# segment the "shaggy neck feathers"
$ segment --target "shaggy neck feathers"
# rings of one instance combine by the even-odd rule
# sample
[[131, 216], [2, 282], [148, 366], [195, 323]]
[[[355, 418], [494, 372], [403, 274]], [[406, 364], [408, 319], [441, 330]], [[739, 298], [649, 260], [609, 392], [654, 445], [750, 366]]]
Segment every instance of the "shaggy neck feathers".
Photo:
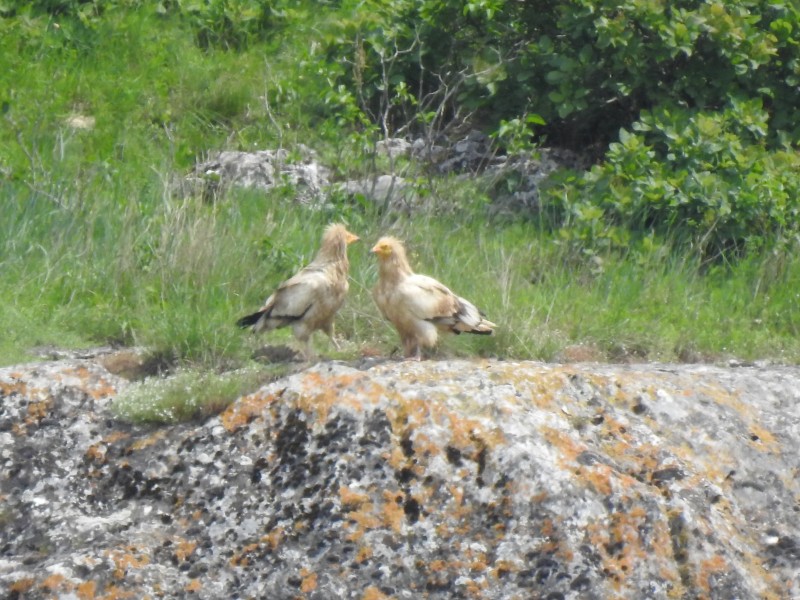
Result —
[[341, 263], [346, 269], [350, 266], [347, 255], [347, 232], [345, 228], [339, 225], [335, 225], [327, 228], [322, 240], [321, 246], [313, 262], [316, 264]]

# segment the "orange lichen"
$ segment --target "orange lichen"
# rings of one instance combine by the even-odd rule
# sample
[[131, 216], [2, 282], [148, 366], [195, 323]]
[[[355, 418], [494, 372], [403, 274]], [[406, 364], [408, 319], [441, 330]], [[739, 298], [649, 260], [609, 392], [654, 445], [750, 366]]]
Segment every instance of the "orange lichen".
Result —
[[277, 527], [269, 532], [262, 540], [266, 542], [270, 547], [270, 549], [274, 551], [280, 544], [283, 540], [285, 533], [284, 529], [281, 527]]
[[89, 395], [95, 400], [103, 399], [117, 395], [117, 390], [115, 386], [103, 380], [99, 381], [97, 386], [89, 390]]
[[617, 419], [606, 413], [601, 431], [604, 437], [612, 439], [618, 443], [622, 442], [628, 444], [632, 443], [634, 439], [630, 433], [628, 433], [626, 425]]
[[259, 392], [242, 397], [230, 405], [226, 410], [221, 413], [220, 417], [222, 424], [228, 432], [232, 433], [243, 427], [255, 418], [263, 415], [267, 406], [283, 396], [285, 389], [283, 389], [274, 394], [265, 395]]
[[750, 423], [751, 445], [756, 448], [776, 454], [780, 454], [780, 446], [773, 433], [757, 423]]
[[403, 431], [411, 429], [428, 421], [430, 416], [431, 403], [418, 398], [405, 398], [401, 396], [392, 403], [387, 411], [387, 415], [391, 422], [393, 431]]
[[593, 465], [590, 467], [582, 467], [579, 471], [583, 478], [590, 483], [598, 493], [607, 496], [611, 493], [615, 486], [621, 491], [627, 491], [638, 484], [637, 480], [630, 476], [623, 473], [619, 473], [607, 465]]
[[27, 409], [27, 415], [25, 419], [25, 425], [33, 425], [37, 424], [46, 417], [51, 408], [53, 403], [51, 398], [41, 401], [29, 403]]
[[481, 422], [475, 419], [461, 417], [453, 413], [447, 415], [450, 425], [450, 429], [452, 437], [450, 444], [458, 449], [474, 448], [477, 453], [487, 448], [493, 448], [504, 442], [504, 437], [499, 429], [495, 428], [490, 430], [486, 430]]
[[591, 467], [580, 467], [578, 470], [578, 479], [587, 483], [592, 486], [597, 493], [603, 496], [610, 496], [612, 491], [611, 482], [611, 468], [607, 465], [595, 465]]
[[167, 431], [164, 429], [160, 429], [155, 431], [152, 435], [138, 439], [131, 445], [131, 450], [137, 451], [145, 449], [156, 444], [167, 435]]
[[189, 593], [199, 593], [203, 587], [201, 581], [198, 579], [192, 579], [184, 588], [185, 591]]
[[552, 446], [559, 451], [562, 457], [562, 461], [568, 466], [576, 463], [578, 456], [588, 449], [585, 445], [577, 442], [573, 437], [562, 431], [549, 427], [542, 427], [541, 432], [545, 440]]
[[315, 590], [318, 584], [317, 579], [317, 574], [313, 572], [306, 568], [302, 568], [300, 574], [302, 579], [301, 583], [300, 588], [303, 593], [309, 593]]
[[229, 562], [233, 566], [238, 566], [245, 567], [249, 565], [251, 556], [265, 548], [265, 546], [271, 551], [275, 551], [285, 537], [285, 530], [281, 527], [277, 527], [269, 532], [268, 534], [261, 537], [259, 541], [251, 543], [243, 547], [240, 552], [234, 554]]
[[198, 544], [194, 541], [184, 540], [179, 540], [176, 546], [175, 552], [175, 556], [178, 560], [182, 562], [188, 559], [195, 550]]
[[474, 597], [479, 598], [483, 597], [483, 592], [488, 586], [488, 581], [484, 578], [477, 581], [471, 579], [466, 581], [466, 589], [469, 594]]
[[293, 526], [293, 530], [297, 533], [302, 533], [307, 531], [309, 527], [309, 523], [307, 519], [302, 519], [295, 522]]
[[727, 572], [731, 569], [728, 563], [722, 556], [716, 555], [707, 559], [701, 560], [697, 575], [697, 582], [700, 589], [704, 592], [706, 597], [710, 596], [712, 585], [712, 579], [714, 575]]
[[360, 541], [368, 529], [375, 529], [381, 525], [381, 521], [374, 513], [374, 507], [372, 503], [365, 503], [357, 510], [351, 511], [346, 515], [349, 520], [352, 521], [351, 526], [355, 526], [353, 531], [346, 537], [350, 541]]
[[382, 528], [390, 529], [396, 533], [401, 533], [405, 517], [405, 513], [403, 505], [404, 498], [403, 494], [396, 490], [385, 490], [383, 494], [383, 501], [376, 506], [365, 497], [353, 496], [349, 505], [356, 507], [345, 515], [350, 521], [346, 526], [351, 530], [347, 537], [348, 541], [359, 542], [368, 530]]
[[151, 559], [145, 554], [139, 553], [135, 547], [129, 547], [122, 550], [114, 550], [107, 552], [115, 566], [113, 574], [116, 579], [120, 580], [124, 578], [129, 569], [139, 569], [149, 564]]
[[361, 600], [390, 600], [391, 597], [384, 594], [381, 590], [373, 586], [369, 586], [364, 592], [362, 596]]
[[97, 586], [96, 582], [92, 581], [86, 581], [78, 585], [76, 591], [79, 600], [94, 600], [95, 596], [96, 596]]
[[610, 514], [607, 522], [591, 524], [587, 529], [589, 533], [592, 546], [599, 550], [602, 558], [604, 570], [610, 577], [615, 589], [621, 589], [630, 573], [634, 572], [636, 565], [654, 551], [665, 551], [671, 548], [671, 544], [665, 544], [662, 548], [654, 547], [641, 538], [640, 533], [647, 526], [647, 513], [644, 508], [636, 506], [627, 512], [618, 511]]
[[104, 464], [106, 461], [106, 457], [108, 448], [106, 444], [102, 442], [98, 442], [98, 443], [91, 445], [87, 450], [84, 455], [87, 461], [98, 464]]
[[30, 578], [25, 578], [15, 581], [10, 587], [10, 591], [15, 592], [18, 594], [24, 594], [31, 590], [35, 583], [34, 579]]
[[79, 366], [77, 367], [64, 369], [63, 374], [65, 375], [69, 375], [71, 374], [76, 376], [80, 379], [85, 381], [85, 380], [89, 379], [90, 375], [89, 369], [85, 366]]
[[772, 453], [780, 453], [780, 445], [772, 432], [768, 430], [759, 423], [759, 413], [752, 404], [745, 402], [741, 399], [741, 392], [727, 389], [718, 384], [714, 384], [707, 381], [698, 381], [696, 386], [693, 390], [695, 396], [704, 395], [717, 404], [731, 408], [738, 414], [742, 421], [749, 429], [752, 437], [753, 447]]
[[544, 410], [552, 410], [556, 405], [556, 392], [562, 389], [565, 375], [561, 372], [547, 369], [537, 373], [532, 377], [520, 377], [516, 368], [512, 367], [507, 367], [494, 379], [503, 383], [510, 383], [523, 393], [524, 401]]
[[115, 431], [104, 437], [102, 441], [108, 444], [112, 444], [118, 441], [129, 438], [131, 434], [121, 431]]
[[[2, 396], [11, 396], [17, 394], [25, 398], [28, 394], [28, 390], [26, 382], [17, 381], [9, 383], [0, 380], [0, 391]], [[22, 374], [15, 373], [11, 376], [18, 379], [22, 377]]]
[[431, 562], [428, 567], [430, 571], [435, 572], [441, 572], [447, 570], [447, 564], [444, 560], [436, 559]]
[[541, 522], [540, 529], [542, 537], [550, 537], [554, 535], [555, 531], [555, 526], [552, 519], [548, 518], [544, 518]]
[[45, 387], [32, 387], [22, 380], [11, 383], [0, 382], [0, 388], [3, 392], [3, 396], [18, 395], [30, 400], [31, 402], [48, 401], [52, 400], [51, 391]]
[[663, 447], [649, 443], [645, 443], [633, 446], [623, 442], [612, 446], [614, 452], [619, 456], [624, 456], [632, 458], [641, 471], [651, 473], [662, 468], [662, 461]]
[[384, 524], [396, 533], [401, 533], [405, 515], [402, 503], [402, 495], [399, 495], [397, 491], [387, 491], [383, 492], [384, 501], [382, 519]]
[[383, 453], [383, 459], [387, 461], [387, 464], [395, 470], [399, 470], [407, 463], [407, 459], [402, 450], [399, 446], [395, 444], [392, 447], [389, 453]]
[[457, 485], [453, 485], [447, 485], [453, 500], [452, 501], [455, 506], [459, 507], [463, 505], [464, 492], [463, 487]]
[[487, 557], [485, 553], [480, 552], [470, 557], [471, 561], [469, 565], [469, 569], [473, 571], [480, 572], [486, 571], [488, 567]]
[[66, 587], [66, 580], [64, 576], [59, 574], [54, 574], [49, 576], [43, 580], [40, 586], [42, 588], [50, 591], [54, 591], [62, 587]]
[[342, 506], [343, 507], [352, 507], [356, 508], [369, 501], [369, 496], [365, 492], [355, 491], [345, 486], [341, 486], [339, 490], [339, 494]]
[[[440, 455], [443, 453], [443, 449], [440, 444], [423, 433], [417, 432], [413, 440], [414, 453], [419, 457], [428, 458]], [[422, 474], [421, 470], [416, 473], [418, 475]], [[419, 468], [422, 469], [421, 465]]]
[[361, 373], [352, 373], [326, 376], [318, 372], [308, 372], [303, 381], [304, 388], [308, 393], [301, 394], [296, 401], [298, 407], [306, 413], [315, 415], [317, 422], [323, 423], [327, 421], [331, 409], [335, 406], [347, 406], [360, 411], [364, 410], [364, 402], [376, 403], [386, 391], [383, 387], [377, 384]]
[[500, 579], [504, 576], [508, 574], [517, 572], [519, 569], [517, 565], [512, 562], [508, 560], [500, 559], [495, 562], [491, 571], [491, 575], [496, 579]]
[[371, 547], [365, 546], [361, 546], [357, 552], [355, 560], [357, 564], [361, 564], [373, 557], [374, 552]]
[[[104, 378], [100, 377], [93, 378], [92, 374], [86, 366], [79, 366], [72, 368], [66, 368], [60, 373], [56, 375], [57, 380], [62, 380], [64, 376], [72, 375], [78, 378], [82, 382], [84, 390], [94, 399], [97, 400], [112, 396], [117, 393], [116, 387]], [[92, 387], [88, 388], [87, 384], [91, 384]]]
[[242, 548], [240, 552], [234, 553], [229, 562], [231, 566], [238, 567], [245, 567], [249, 565], [250, 561], [250, 556], [260, 549], [261, 545], [258, 541], [247, 545]]

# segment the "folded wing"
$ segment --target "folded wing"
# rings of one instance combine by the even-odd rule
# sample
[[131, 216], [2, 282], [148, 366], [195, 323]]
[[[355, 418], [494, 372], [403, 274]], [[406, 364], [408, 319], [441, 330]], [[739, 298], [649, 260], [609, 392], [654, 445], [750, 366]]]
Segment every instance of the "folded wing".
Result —
[[456, 295], [448, 288], [438, 281], [428, 276], [419, 274], [414, 274], [404, 279], [398, 286], [397, 291], [399, 301], [403, 303], [409, 312], [419, 319], [431, 322], [440, 330], [446, 330], [456, 334], [464, 332], [479, 334], [491, 334], [496, 325], [485, 319], [477, 307], [465, 299]]
[[237, 320], [237, 326], [251, 328], [253, 332], [267, 331], [290, 326], [296, 339], [303, 344], [305, 357], [311, 357], [310, 338], [314, 331], [321, 330], [329, 336], [334, 346], [339, 348], [334, 336], [334, 317], [344, 301], [349, 287], [348, 280], [349, 262], [347, 256], [347, 246], [359, 239], [342, 225], [334, 224], [326, 228], [319, 251], [311, 263], [277, 288], [268, 298], [259, 310]]
[[287, 326], [296, 321], [303, 319], [324, 297], [326, 288], [331, 287], [331, 282], [324, 272], [319, 270], [304, 269], [281, 285], [265, 302], [263, 307], [257, 311], [238, 320], [237, 324], [242, 327], [253, 326], [253, 332], [267, 331]]

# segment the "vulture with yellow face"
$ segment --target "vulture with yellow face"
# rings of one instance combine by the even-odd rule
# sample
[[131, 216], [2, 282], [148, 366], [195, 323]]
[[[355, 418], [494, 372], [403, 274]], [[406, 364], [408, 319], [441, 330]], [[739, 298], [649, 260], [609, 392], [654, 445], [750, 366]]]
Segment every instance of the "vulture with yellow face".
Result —
[[386, 319], [390, 321], [398, 332], [401, 339], [406, 357], [421, 358], [422, 350], [434, 347], [438, 340], [438, 332], [465, 333], [491, 335], [496, 325], [484, 318], [480, 310], [467, 300], [458, 296], [434, 278], [413, 272], [407, 258], [405, 249], [401, 241], [392, 237], [382, 237], [372, 249], [379, 262], [379, 282], [372, 292], [375, 302]]

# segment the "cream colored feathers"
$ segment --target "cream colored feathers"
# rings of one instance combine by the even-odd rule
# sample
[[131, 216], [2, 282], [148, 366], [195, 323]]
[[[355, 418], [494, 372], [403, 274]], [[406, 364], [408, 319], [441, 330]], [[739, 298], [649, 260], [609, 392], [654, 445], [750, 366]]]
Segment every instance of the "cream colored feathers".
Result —
[[391, 237], [382, 237], [372, 249], [379, 262], [379, 281], [373, 292], [374, 300], [385, 317], [394, 325], [400, 336], [406, 356], [420, 358], [423, 349], [435, 347], [439, 332], [486, 334], [492, 334], [495, 324], [485, 319], [482, 314], [472, 303], [458, 296], [438, 281], [428, 276], [414, 273], [408, 262], [403, 242]]
[[313, 261], [291, 278], [281, 284], [267, 299], [261, 309], [238, 320], [237, 324], [242, 327], [251, 327], [253, 332], [267, 331], [290, 326], [296, 339], [302, 343], [306, 358], [311, 357], [310, 338], [314, 331], [321, 330], [329, 336], [335, 347], [340, 348], [334, 337], [334, 316], [344, 302], [349, 286], [348, 279], [349, 263], [347, 255], [347, 246], [359, 239], [341, 224], [328, 225], [324, 233], [319, 251]]

